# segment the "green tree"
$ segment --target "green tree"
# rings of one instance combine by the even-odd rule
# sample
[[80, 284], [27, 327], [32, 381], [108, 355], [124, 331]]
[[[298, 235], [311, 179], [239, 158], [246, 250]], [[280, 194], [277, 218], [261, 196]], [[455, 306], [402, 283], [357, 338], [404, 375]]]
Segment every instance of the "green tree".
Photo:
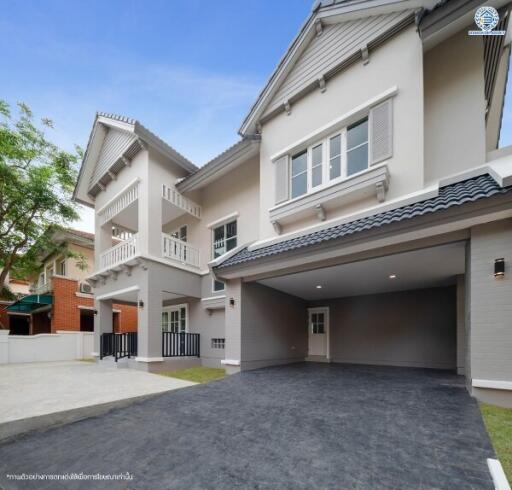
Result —
[[81, 151], [77, 146], [75, 154], [63, 151], [47, 139], [46, 132], [54, 128], [52, 121], [46, 118], [42, 119], [40, 124], [35, 124], [32, 112], [28, 106], [18, 102], [16, 117], [12, 116], [10, 106], [0, 99], [0, 291], [4, 289], [7, 274], [24, 275], [36, 272], [40, 266], [37, 258], [44, 254], [56, 251], [59, 247], [52, 242], [53, 232], [77, 218], [77, 206], [72, 200], [72, 193], [76, 180], [78, 163], [81, 157]]

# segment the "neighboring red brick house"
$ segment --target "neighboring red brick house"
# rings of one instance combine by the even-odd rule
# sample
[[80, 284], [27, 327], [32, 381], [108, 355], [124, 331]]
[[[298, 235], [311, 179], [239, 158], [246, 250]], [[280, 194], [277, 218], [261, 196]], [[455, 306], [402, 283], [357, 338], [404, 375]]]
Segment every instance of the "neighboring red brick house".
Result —
[[[80, 257], [51, 256], [42, 258], [43, 269], [39, 276], [32, 281], [30, 294], [7, 308], [8, 321], [3, 315], [0, 319], [11, 330], [11, 334], [30, 335], [45, 333], [55, 333], [59, 330], [78, 331], [94, 331], [94, 298], [91, 287], [84, 281], [86, 277], [94, 268], [94, 235], [76, 230], [68, 230], [56, 234], [55, 240], [66, 245], [67, 249]], [[137, 330], [137, 307], [130, 305], [113, 304], [113, 319], [115, 332], [131, 332]]]

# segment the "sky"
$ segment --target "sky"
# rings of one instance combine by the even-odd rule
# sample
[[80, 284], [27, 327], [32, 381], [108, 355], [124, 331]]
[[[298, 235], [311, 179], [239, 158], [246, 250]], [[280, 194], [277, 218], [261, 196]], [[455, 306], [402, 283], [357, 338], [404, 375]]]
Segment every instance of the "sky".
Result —
[[[0, 97], [12, 104], [21, 101], [27, 103], [38, 117], [50, 117], [56, 127], [48, 136], [63, 149], [71, 150], [77, 144], [85, 148], [96, 111], [110, 112], [135, 118], [196, 164], [200, 166], [238, 140], [237, 131], [243, 118], [310, 11], [314, 0], [218, 0], [214, 3], [203, 0], [65, 0], [3, 0], [0, 21], [0, 48], [3, 72], [0, 77]], [[512, 105], [507, 102], [504, 116], [501, 146], [512, 144]], [[92, 210], [80, 208], [81, 220], [73, 226], [88, 231], [94, 231]], [[509, 76], [508, 95], [512, 100], [512, 76]]]

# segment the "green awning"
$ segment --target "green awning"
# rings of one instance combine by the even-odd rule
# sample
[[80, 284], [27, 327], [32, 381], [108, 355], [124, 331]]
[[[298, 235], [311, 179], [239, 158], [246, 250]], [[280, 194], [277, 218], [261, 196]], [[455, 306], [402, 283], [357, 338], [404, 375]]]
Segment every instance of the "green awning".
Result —
[[12, 304], [7, 307], [6, 310], [7, 312], [30, 313], [35, 310], [44, 306], [53, 304], [53, 299], [52, 295], [29, 295], [24, 297]]

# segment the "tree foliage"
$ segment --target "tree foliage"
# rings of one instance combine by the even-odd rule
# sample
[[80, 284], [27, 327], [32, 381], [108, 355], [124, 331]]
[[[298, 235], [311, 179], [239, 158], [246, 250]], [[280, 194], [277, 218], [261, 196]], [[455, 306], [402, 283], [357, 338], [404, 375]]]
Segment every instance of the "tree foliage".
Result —
[[12, 115], [10, 106], [4, 101], [0, 100], [0, 270], [0, 291], [4, 288], [7, 274], [11, 272], [15, 275], [25, 275], [36, 271], [40, 265], [38, 257], [51, 253], [59, 247], [52, 242], [53, 233], [78, 217], [76, 204], [72, 200], [72, 192], [76, 181], [78, 162], [81, 157], [81, 150], [77, 147], [74, 154], [61, 150], [47, 138], [46, 132], [54, 128], [51, 120], [43, 118], [40, 124], [35, 124], [33, 114], [29, 107], [23, 103], [18, 103], [16, 116]]

